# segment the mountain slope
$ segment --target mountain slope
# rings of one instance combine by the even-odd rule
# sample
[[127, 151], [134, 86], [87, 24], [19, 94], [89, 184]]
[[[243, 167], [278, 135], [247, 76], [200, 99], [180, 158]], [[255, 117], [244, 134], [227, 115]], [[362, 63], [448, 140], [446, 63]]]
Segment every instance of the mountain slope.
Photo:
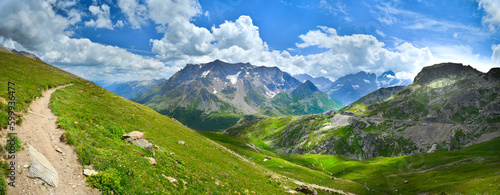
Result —
[[[276, 67], [254, 66], [248, 63], [229, 64], [218, 60], [205, 64], [194, 65], [190, 64], [175, 74], [166, 82], [149, 90], [139, 98], [133, 100], [152, 108], [163, 114], [171, 116], [190, 127], [195, 129], [209, 131], [218, 131], [233, 125], [244, 115], [261, 115], [276, 116], [319, 113], [325, 110], [334, 109], [334, 104], [331, 100], [320, 95], [297, 97], [287, 97], [290, 91], [300, 86], [302, 83]], [[319, 102], [323, 105], [314, 106], [321, 110], [304, 108], [313, 106]], [[292, 102], [297, 106], [297, 112], [287, 104]], [[283, 104], [273, 104], [274, 100], [283, 102]]]
[[226, 134], [242, 138], [246, 140], [256, 140], [274, 151], [284, 154], [330, 154], [359, 159], [365, 159], [380, 156], [395, 156], [415, 154], [439, 150], [458, 150], [469, 145], [485, 141], [500, 136], [500, 100], [498, 96], [500, 89], [499, 68], [495, 68], [486, 73], [482, 73], [470, 67], [459, 64], [440, 64], [424, 68], [415, 79], [415, 83], [383, 102], [368, 106], [359, 104], [350, 105], [341, 113], [326, 113], [319, 115], [296, 117], [268, 118], [261, 118], [248, 122], [239, 124], [226, 130]]
[[304, 115], [314, 113], [319, 113], [324, 112], [328, 110], [336, 110], [340, 109], [345, 106], [339, 101], [330, 98], [325, 94], [318, 89], [311, 81], [307, 80], [306, 82], [291, 91], [286, 92], [278, 94], [271, 100], [271, 104], [277, 111], [282, 113], [286, 115]]
[[[91, 166], [100, 173], [95, 176], [90, 177], [90, 185], [100, 189], [106, 194], [134, 194], [155, 193], [192, 194], [226, 192], [241, 193], [254, 191], [275, 194], [284, 193], [284, 189], [280, 187], [276, 180], [268, 178], [266, 171], [244, 162], [223, 150], [204, 137], [174, 120], [162, 115], [142, 105], [124, 99], [89, 82], [47, 64], [15, 55], [0, 52], [0, 61], [2, 65], [0, 80], [5, 86], [9, 80], [16, 83], [16, 95], [18, 102], [16, 110], [20, 111], [26, 109], [26, 103], [41, 95], [41, 88], [50, 88], [64, 84], [73, 83], [73, 85], [56, 91], [52, 95], [50, 106], [54, 114], [58, 116], [58, 127], [66, 130], [67, 142], [75, 148], [80, 163], [85, 166]], [[140, 131], [145, 132], [145, 139], [157, 146], [154, 154], [150, 151], [121, 140], [121, 135], [133, 131]], [[2, 125], [5, 125], [6, 108], [4, 104], [0, 102]], [[145, 157], [151, 157], [156, 159], [157, 165], [153, 167]], [[9, 96], [6, 92], [1, 92], [0, 96], [5, 99]], [[171, 183], [167, 177], [176, 178], [177, 182]], [[182, 140], [186, 145], [177, 144]]]
[[376, 75], [372, 73], [367, 73], [363, 71], [355, 74], [350, 74], [340, 78], [333, 82], [326, 93], [332, 98], [340, 101], [345, 104], [349, 104], [355, 101], [361, 97], [365, 95], [378, 89], [376, 81]]
[[405, 80], [397, 79], [393, 71], [389, 71], [385, 72], [378, 77], [373, 73], [367, 73], [362, 71], [355, 74], [350, 74], [342, 77], [333, 82], [331, 85], [323, 89], [324, 92], [328, 94], [331, 98], [339, 100], [345, 104], [350, 104], [355, 101], [368, 94], [378, 89], [396, 86], [406, 86], [411, 84], [411, 80]]
[[125, 98], [130, 100], [138, 97], [145, 93], [145, 92], [151, 88], [159, 85], [168, 80], [164, 79], [153, 79], [151, 80], [136, 81], [122, 82], [116, 82], [112, 84], [105, 87], [104, 88], [112, 92]]
[[312, 82], [316, 87], [322, 91], [325, 91], [327, 87], [331, 85], [333, 82], [327, 78], [323, 77], [313, 77], [307, 74], [300, 74], [292, 76], [301, 82], [305, 82], [308, 80]]
[[364, 96], [352, 104], [360, 104], [369, 105], [385, 101], [387, 99], [396, 94], [405, 88], [407, 87], [405, 86], [397, 86], [393, 87], [381, 88]]

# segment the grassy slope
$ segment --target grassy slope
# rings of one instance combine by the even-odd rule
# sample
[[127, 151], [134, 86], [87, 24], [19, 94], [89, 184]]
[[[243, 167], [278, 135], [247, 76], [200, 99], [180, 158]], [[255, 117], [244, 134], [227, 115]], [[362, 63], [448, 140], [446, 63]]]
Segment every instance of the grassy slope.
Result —
[[[0, 52], [0, 86], [2, 90], [0, 90], [0, 97], [8, 101], [9, 101], [8, 86], [8, 82], [15, 83], [15, 91], [14, 95], [16, 98], [15, 112], [25, 112], [29, 105], [36, 97], [40, 97], [42, 95], [41, 90], [69, 83], [81, 83], [83, 80], [75, 76], [46, 64], [38, 61], [33, 60], [20, 56], [8, 53]], [[4, 132], [11, 132], [7, 129], [8, 123], [8, 105], [0, 104], [0, 126]], [[0, 169], [0, 194], [5, 194], [6, 187], [4, 175], [7, 173], [4, 169]], [[7, 159], [6, 154], [7, 151], [3, 150], [3, 146], [0, 146], [0, 154], [2, 158]]]
[[[119, 97], [91, 83], [78, 78], [70, 74], [40, 62], [9, 54], [0, 53], [0, 61], [2, 65], [0, 81], [6, 85], [6, 80], [14, 80], [17, 85], [17, 96], [20, 102], [19, 109], [26, 108], [33, 98], [41, 94], [40, 87], [46, 88], [68, 83], [74, 83], [74, 85], [57, 91], [52, 95], [51, 104], [54, 113], [58, 116], [58, 126], [66, 130], [69, 143], [75, 147], [80, 162], [85, 165], [91, 165], [97, 170], [102, 172], [97, 176], [93, 176], [94, 185], [104, 190], [130, 194], [161, 194], [168, 191], [175, 194], [183, 193], [192, 194], [224, 192], [229, 192], [245, 194], [252, 191], [273, 194], [282, 193], [282, 189], [277, 182], [270, 180], [264, 172], [238, 159], [211, 143], [204, 137], [174, 120], [159, 114], [146, 107]], [[139, 147], [120, 140], [121, 134], [133, 131], [142, 131], [146, 133], [145, 138], [164, 150], [157, 149], [155, 158], [158, 164], [154, 167], [143, 157], [153, 157], [152, 153]], [[164, 176], [174, 177], [179, 181], [176, 187]], [[176, 144], [180, 140], [186, 141], [187, 146]], [[2, 91], [1, 97], [6, 97], [6, 93]], [[181, 179], [188, 183], [183, 183]]]
[[[252, 149], [245, 142], [233, 137], [214, 133], [204, 133], [202, 134], [249, 158], [256, 163], [261, 164], [281, 174], [304, 181], [360, 194], [366, 194], [371, 193], [365, 187], [372, 189], [375, 194], [393, 194], [400, 193], [405, 194], [425, 193], [437, 194], [443, 192], [447, 193], [474, 194], [479, 193], [496, 194], [500, 192], [500, 138], [471, 146], [461, 151], [449, 152], [439, 152], [408, 156], [392, 157], [379, 157], [361, 161], [330, 155], [317, 155], [319, 154], [283, 156], [261, 149]], [[331, 175], [346, 180], [331, 180], [327, 175]], [[263, 162], [264, 156], [271, 156], [272, 160]], [[408, 183], [404, 183], [405, 179]]]

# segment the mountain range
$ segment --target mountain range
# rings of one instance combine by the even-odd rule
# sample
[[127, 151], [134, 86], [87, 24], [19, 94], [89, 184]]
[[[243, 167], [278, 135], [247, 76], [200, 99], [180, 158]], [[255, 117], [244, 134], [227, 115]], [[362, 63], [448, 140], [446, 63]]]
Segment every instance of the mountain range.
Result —
[[171, 116], [190, 127], [195, 129], [213, 131], [224, 129], [235, 124], [242, 116], [249, 115], [279, 116], [290, 115], [298, 115], [320, 113], [330, 109], [341, 109], [344, 105], [340, 102], [330, 98], [310, 82], [303, 83], [276, 67], [255, 66], [248, 63], [240, 63], [232, 64], [217, 60], [206, 64], [188, 64], [165, 82], [149, 90], [134, 100], [150, 107], [163, 114]]
[[[293, 194], [302, 192], [312, 194], [493, 194], [499, 193], [500, 143], [500, 112], [499, 105], [500, 68], [493, 68], [485, 74], [462, 64], [443, 63], [424, 68], [415, 78], [414, 83], [382, 101], [376, 98], [364, 98], [378, 101], [370, 105], [353, 104], [340, 111], [327, 111], [323, 113], [303, 116], [269, 117], [246, 117], [234, 127], [224, 131], [229, 135], [191, 130], [172, 118], [164, 116], [147, 107], [124, 99], [88, 81], [44, 63], [7, 52], [0, 52], [2, 83], [12, 82], [16, 83], [16, 111], [25, 113], [25, 117], [16, 117], [16, 127], [35, 123], [26, 115], [35, 114], [29, 108], [29, 103], [42, 95], [42, 89], [72, 84], [55, 91], [50, 99], [51, 112], [57, 116], [57, 131], [63, 131], [60, 141], [52, 142], [49, 133], [36, 139], [56, 145], [67, 144], [74, 148], [75, 164], [96, 170], [97, 174], [84, 177], [88, 186], [99, 190], [104, 194], [135, 194], [152, 193], [193, 194], [216, 193], [252, 194]], [[310, 81], [276, 94], [285, 94], [292, 100], [317, 93], [319, 89]], [[41, 188], [44, 192], [58, 190], [26, 176], [28, 171], [19, 171], [16, 184], [31, 183], [29, 189]], [[152, 145], [149, 150], [123, 140], [122, 135], [134, 131], [144, 132], [142, 140]], [[5, 101], [11, 94], [0, 93], [0, 126], [6, 128], [9, 124], [9, 109]], [[0, 169], [0, 195], [14, 188], [6, 186], [8, 169]], [[22, 146], [30, 143], [22, 137], [28, 135], [13, 136]], [[19, 158], [27, 154], [26, 148], [17, 145]], [[73, 184], [66, 182], [58, 183], [70, 189]], [[59, 158], [47, 158], [51, 162], [57, 164]], [[17, 189], [26, 189], [26, 185], [17, 185]], [[64, 170], [65, 166], [56, 166], [56, 170]], [[6, 155], [7, 150], [0, 150], [0, 155]], [[0, 165], [7, 167], [10, 159]], [[23, 157], [14, 161], [29, 160]], [[382, 95], [370, 95], [364, 97], [377, 97]]]
[[365, 159], [380, 156], [394, 156], [407, 155], [444, 150], [449, 151], [459, 150], [469, 145], [489, 140], [500, 136], [500, 85], [500, 68], [494, 68], [485, 74], [468, 66], [451, 63], [443, 63], [423, 68], [421, 72], [414, 78], [414, 83], [391, 97], [382, 102], [370, 105], [354, 104], [349, 106], [341, 112], [326, 112], [321, 114], [298, 117], [264, 118], [259, 118], [252, 121], [248, 120], [226, 130], [224, 133], [247, 140], [258, 140], [256, 144], [266, 143], [263, 147], [284, 154], [330, 154], [359, 159]]

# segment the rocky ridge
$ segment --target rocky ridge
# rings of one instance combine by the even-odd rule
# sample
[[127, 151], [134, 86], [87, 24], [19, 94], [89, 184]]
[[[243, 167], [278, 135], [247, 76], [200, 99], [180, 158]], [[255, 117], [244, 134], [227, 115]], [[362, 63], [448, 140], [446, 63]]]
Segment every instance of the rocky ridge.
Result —
[[[500, 100], [497, 96], [500, 92], [500, 80], [498, 76], [498, 68], [494, 68], [487, 73], [481, 73], [475, 70], [459, 64], [440, 64], [424, 68], [415, 79], [416, 82], [387, 100], [370, 106], [362, 105], [351, 105], [341, 112], [327, 112], [320, 114], [299, 117], [269, 118], [261, 118], [236, 125], [226, 130], [226, 134], [247, 139], [260, 139], [277, 152], [288, 155], [295, 154], [330, 154], [359, 159], [365, 159], [380, 156], [398, 156], [445, 150], [450, 151], [458, 150], [472, 144], [479, 143], [500, 136]], [[449, 67], [453, 67], [449, 73], [445, 72]]]

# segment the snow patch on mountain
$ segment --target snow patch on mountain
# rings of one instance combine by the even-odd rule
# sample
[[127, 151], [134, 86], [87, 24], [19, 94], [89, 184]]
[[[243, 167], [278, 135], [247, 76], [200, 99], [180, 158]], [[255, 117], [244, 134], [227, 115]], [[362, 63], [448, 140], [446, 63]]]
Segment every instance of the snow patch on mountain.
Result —
[[241, 72], [242, 71], [238, 71], [238, 73], [234, 75], [229, 75], [225, 77], [230, 80], [230, 81], [233, 85], [237, 83], [237, 80]]
[[210, 72], [210, 70], [203, 72], [201, 76], [201, 78], [205, 78]]

